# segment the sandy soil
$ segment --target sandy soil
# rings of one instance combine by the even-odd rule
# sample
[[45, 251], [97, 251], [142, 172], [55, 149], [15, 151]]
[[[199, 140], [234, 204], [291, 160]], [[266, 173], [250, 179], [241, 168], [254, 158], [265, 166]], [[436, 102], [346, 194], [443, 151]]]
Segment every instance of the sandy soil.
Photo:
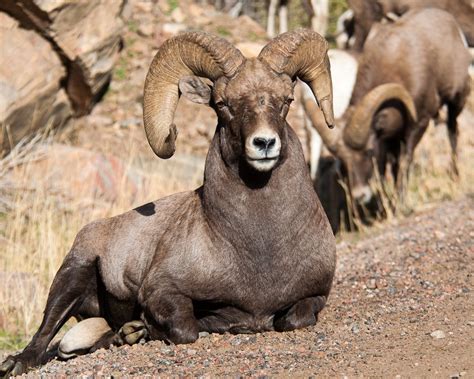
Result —
[[266, 333], [254, 335], [204, 335], [195, 344], [175, 346], [156, 341], [137, 345], [103, 350], [65, 362], [55, 360], [38, 370], [29, 373], [28, 378], [40, 375], [131, 376], [139, 375], [208, 376], [260, 376], [264, 375], [279, 376], [341, 375], [356, 376], [474, 377], [474, 304], [473, 300], [474, 234], [474, 200], [468, 197], [456, 202], [448, 202], [402, 221], [384, 224], [383, 228], [374, 228], [365, 236], [339, 243], [337, 274], [328, 306], [320, 315], [318, 324], [310, 328], [288, 333]]

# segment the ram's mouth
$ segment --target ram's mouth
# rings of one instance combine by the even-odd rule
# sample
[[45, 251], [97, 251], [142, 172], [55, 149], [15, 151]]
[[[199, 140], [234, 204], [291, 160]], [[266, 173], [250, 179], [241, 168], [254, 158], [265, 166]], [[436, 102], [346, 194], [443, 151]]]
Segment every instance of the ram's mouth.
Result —
[[250, 161], [254, 162], [257, 161], [273, 161], [278, 159], [280, 157], [278, 156], [275, 156], [271, 157], [255, 158], [249, 157], [247, 158], [249, 162]]
[[267, 172], [273, 169], [276, 164], [278, 160], [279, 156], [271, 156], [273, 157], [269, 157], [255, 158], [247, 157], [247, 163], [257, 171], [263, 172]]

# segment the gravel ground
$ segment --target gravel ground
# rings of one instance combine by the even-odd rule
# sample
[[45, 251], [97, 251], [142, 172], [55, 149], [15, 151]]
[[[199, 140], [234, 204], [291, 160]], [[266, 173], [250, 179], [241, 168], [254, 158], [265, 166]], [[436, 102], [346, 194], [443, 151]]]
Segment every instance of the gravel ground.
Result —
[[252, 335], [204, 335], [194, 344], [177, 346], [156, 342], [103, 350], [65, 362], [55, 360], [35, 371], [29, 373], [28, 378], [40, 375], [64, 377], [72, 375], [93, 376], [248, 376], [334, 376], [357, 376], [474, 377], [474, 304], [472, 295], [474, 258], [474, 199], [466, 198], [460, 201], [444, 203], [433, 209], [392, 224], [387, 223], [355, 241], [339, 243], [337, 274], [328, 306], [320, 315], [318, 324], [310, 328], [288, 333], [267, 333]]

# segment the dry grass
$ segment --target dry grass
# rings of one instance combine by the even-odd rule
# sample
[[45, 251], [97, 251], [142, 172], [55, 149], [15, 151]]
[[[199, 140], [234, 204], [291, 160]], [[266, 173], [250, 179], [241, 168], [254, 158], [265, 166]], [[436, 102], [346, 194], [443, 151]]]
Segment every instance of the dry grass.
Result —
[[[196, 188], [202, 180], [202, 171], [191, 167], [195, 174], [189, 174], [190, 167], [175, 165], [170, 162], [174, 169], [163, 170], [163, 162], [150, 162], [136, 161], [137, 153], [131, 149], [127, 157], [121, 157], [125, 167], [118, 185], [117, 196], [111, 199], [99, 194], [85, 198], [80, 194], [89, 194], [91, 183], [85, 180], [82, 189], [80, 182], [75, 182], [76, 188], [65, 188], [57, 176], [50, 176], [51, 168], [44, 162], [54, 146], [51, 141], [38, 136], [29, 142], [22, 143], [8, 156], [0, 162], [0, 196], [3, 207], [0, 211], [0, 349], [13, 350], [18, 348], [33, 334], [40, 323], [50, 284], [65, 255], [68, 251], [75, 236], [82, 226], [96, 219], [116, 215], [142, 204], [172, 193]], [[131, 175], [141, 177], [139, 191], [131, 191], [129, 187], [129, 179]], [[71, 168], [63, 167], [63, 175], [70, 175]]]

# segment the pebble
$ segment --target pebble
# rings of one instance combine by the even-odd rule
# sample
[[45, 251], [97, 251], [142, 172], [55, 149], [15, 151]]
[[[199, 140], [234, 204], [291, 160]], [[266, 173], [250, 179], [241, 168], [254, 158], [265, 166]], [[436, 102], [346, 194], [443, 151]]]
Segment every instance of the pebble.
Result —
[[144, 23], [140, 24], [137, 31], [141, 36], [148, 37], [152, 36], [152, 35], [154, 31], [154, 25], [151, 23]]
[[370, 279], [367, 283], [366, 285], [368, 289], [376, 289], [377, 287], [377, 283], [375, 279]]
[[437, 230], [434, 233], [437, 239], [441, 240], [442, 239], [445, 237], [445, 233], [441, 231]]
[[438, 339], [442, 339], [446, 337], [445, 333], [441, 330], [437, 330], [435, 331], [434, 331], [429, 335], [433, 338]]
[[358, 324], [357, 323], [353, 323], [351, 327], [351, 331], [355, 334], [359, 333], [360, 329]]

